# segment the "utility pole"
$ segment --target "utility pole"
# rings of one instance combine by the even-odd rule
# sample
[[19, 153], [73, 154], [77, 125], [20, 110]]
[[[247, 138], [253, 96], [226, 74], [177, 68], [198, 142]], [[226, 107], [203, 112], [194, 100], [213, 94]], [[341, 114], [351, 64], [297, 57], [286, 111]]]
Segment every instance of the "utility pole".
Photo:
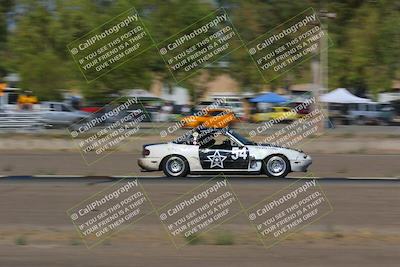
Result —
[[[322, 32], [324, 33], [319, 40], [319, 59], [316, 55], [311, 62], [312, 80], [313, 83], [312, 88], [312, 93], [315, 98], [315, 102], [319, 101], [321, 95], [328, 92], [328, 46], [329, 48], [328, 39], [328, 24], [323, 22], [327, 19], [332, 19], [336, 17], [336, 13], [330, 13], [325, 10], [320, 10], [318, 15], [321, 20], [320, 27]], [[324, 115], [328, 116], [328, 109], [326, 103], [318, 102], [315, 108], [320, 108]], [[326, 120], [320, 120], [317, 133], [322, 134], [325, 129], [325, 122], [329, 118], [325, 118]]]

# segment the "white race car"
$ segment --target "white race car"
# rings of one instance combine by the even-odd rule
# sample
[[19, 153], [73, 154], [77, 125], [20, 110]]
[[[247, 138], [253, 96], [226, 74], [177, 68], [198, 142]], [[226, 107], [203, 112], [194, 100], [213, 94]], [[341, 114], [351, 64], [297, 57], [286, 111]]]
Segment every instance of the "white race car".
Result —
[[173, 177], [183, 177], [188, 174], [201, 173], [213, 173], [218, 172], [242, 174], [265, 174], [271, 177], [285, 177], [288, 173], [297, 171], [306, 172], [312, 161], [311, 157], [300, 151], [283, 147], [274, 146], [266, 144], [261, 145], [248, 140], [232, 130], [228, 129], [209, 129], [191, 133], [173, 142], [156, 144], [148, 144], [143, 146], [143, 157], [138, 160], [138, 165], [145, 171], [158, 171], [162, 170], [166, 176]]

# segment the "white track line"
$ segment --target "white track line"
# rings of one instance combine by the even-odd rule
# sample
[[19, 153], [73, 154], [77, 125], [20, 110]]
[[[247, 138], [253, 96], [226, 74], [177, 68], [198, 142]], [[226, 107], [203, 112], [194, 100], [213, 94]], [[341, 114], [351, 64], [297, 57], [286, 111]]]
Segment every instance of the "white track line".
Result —
[[[13, 175], [9, 176], [5, 175], [0, 175], [0, 178], [12, 178], [12, 177], [16, 178], [21, 177], [44, 178], [86, 178], [90, 179], [103, 178], [119, 179], [128, 178], [135, 178], [144, 179], [148, 178], [151, 179], [164, 178], [166, 177], [142, 176], [129, 175], [111, 176], [103, 176], [99, 175], [95, 176], [75, 175], [41, 175], [23, 176]], [[288, 177], [285, 179], [291, 179], [291, 180], [304, 178], [309, 179], [325, 180], [326, 179], [332, 180], [336, 179], [355, 180], [400, 180], [400, 177]], [[193, 178], [200, 178], [200, 175], [197, 175]], [[237, 175], [232, 178], [239, 178]], [[274, 178], [265, 178], [271, 180]], [[243, 179], [247, 178], [245, 175]], [[186, 178], [190, 180], [190, 177]]]

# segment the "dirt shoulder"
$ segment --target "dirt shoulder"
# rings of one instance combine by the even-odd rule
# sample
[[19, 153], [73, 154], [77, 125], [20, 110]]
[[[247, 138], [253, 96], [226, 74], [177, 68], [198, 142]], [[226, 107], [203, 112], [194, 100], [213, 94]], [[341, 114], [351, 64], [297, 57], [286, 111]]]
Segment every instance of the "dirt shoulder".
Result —
[[[134, 225], [130, 226], [101, 244], [91, 249], [87, 249], [80, 239], [65, 211], [75, 205], [81, 200], [108, 187], [111, 183], [51, 182], [7, 181], [0, 184], [0, 210], [2, 217], [0, 224], [0, 266], [53, 266], [56, 261], [61, 266], [262, 266], [393, 266], [397, 266], [400, 259], [398, 251], [400, 242], [398, 229], [399, 213], [398, 183], [376, 184], [361, 182], [331, 183], [320, 183], [333, 207], [333, 211], [322, 219], [308, 226], [290, 238], [268, 249], [262, 246], [245, 216], [239, 216], [217, 228], [215, 233], [210, 233], [198, 245], [188, 245], [178, 250], [171, 243], [157, 216], [149, 216]], [[189, 181], [154, 181], [141, 179], [142, 183], [156, 207], [160, 207], [165, 203], [192, 189], [197, 184]], [[288, 184], [265, 181], [265, 183], [253, 182], [231, 181], [232, 187], [246, 207], [279, 190]], [[230, 230], [229, 234], [233, 242], [229, 245], [216, 245], [215, 241], [218, 231]]]
[[[385, 154], [400, 155], [400, 139], [395, 135], [376, 135], [372, 136], [358, 135], [354, 136], [338, 135], [323, 135], [321, 136], [314, 136], [303, 140], [290, 147], [298, 148], [310, 153], [314, 153], [335, 154], [339, 153], [358, 154]], [[50, 135], [29, 135], [20, 135], [6, 136], [2, 135], [0, 139], [0, 153], [4, 153], [11, 150], [18, 151], [64, 151], [79, 152], [79, 143], [85, 139], [79, 139], [73, 140], [63, 135], [54, 136]], [[140, 155], [143, 144], [165, 142], [172, 141], [177, 136], [169, 136], [165, 138], [155, 135], [145, 135], [139, 137], [131, 138], [124, 140], [114, 147], [115, 151], [136, 153]], [[258, 142], [262, 142], [264, 138], [255, 138], [254, 141]]]

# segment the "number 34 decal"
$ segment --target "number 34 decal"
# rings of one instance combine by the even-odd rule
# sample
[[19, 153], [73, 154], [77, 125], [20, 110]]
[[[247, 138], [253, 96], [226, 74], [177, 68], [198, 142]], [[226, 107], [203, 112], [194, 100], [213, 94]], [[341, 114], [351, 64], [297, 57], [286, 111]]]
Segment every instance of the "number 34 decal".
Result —
[[232, 154], [231, 158], [234, 160], [238, 160], [236, 159], [241, 158], [246, 159], [247, 157], [247, 152], [245, 147], [242, 148], [234, 147], [232, 149]]

